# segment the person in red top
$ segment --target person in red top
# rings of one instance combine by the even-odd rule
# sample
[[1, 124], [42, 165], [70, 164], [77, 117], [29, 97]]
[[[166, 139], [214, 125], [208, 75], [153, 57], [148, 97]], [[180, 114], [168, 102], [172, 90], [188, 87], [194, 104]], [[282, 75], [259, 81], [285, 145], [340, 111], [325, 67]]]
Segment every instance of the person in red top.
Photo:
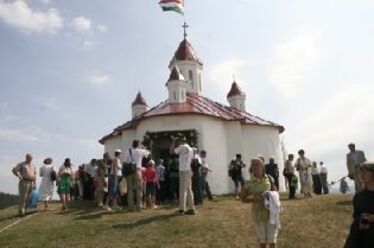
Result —
[[155, 167], [155, 162], [152, 160], [150, 160], [144, 173], [144, 180], [146, 184], [146, 199], [147, 203], [151, 208], [155, 209], [158, 207], [155, 205], [156, 197], [156, 187], [159, 188], [159, 184]]

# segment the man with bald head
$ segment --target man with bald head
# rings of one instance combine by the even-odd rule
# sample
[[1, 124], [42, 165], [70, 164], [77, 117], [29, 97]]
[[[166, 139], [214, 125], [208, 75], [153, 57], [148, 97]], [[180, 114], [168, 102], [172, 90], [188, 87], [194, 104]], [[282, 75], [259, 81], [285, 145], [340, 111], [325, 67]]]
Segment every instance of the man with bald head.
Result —
[[25, 161], [22, 162], [18, 164], [13, 168], [12, 172], [15, 176], [19, 178], [19, 206], [18, 213], [21, 217], [25, 215], [26, 202], [29, 197], [33, 187], [36, 187], [36, 171], [35, 167], [32, 162], [33, 158], [32, 154], [28, 153], [26, 156]]

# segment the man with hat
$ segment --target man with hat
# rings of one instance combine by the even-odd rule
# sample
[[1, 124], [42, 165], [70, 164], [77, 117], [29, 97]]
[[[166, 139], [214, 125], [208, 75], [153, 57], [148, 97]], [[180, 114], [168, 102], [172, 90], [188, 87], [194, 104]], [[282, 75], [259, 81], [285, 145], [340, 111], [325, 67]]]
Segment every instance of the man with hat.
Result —
[[362, 185], [360, 177], [361, 174], [359, 169], [360, 165], [367, 161], [364, 152], [360, 150], [356, 150], [355, 148], [355, 144], [351, 142], [348, 146], [348, 147], [350, 151], [347, 155], [346, 164], [347, 162], [348, 176], [349, 178], [355, 181], [355, 191], [358, 192], [362, 190]]
[[32, 154], [28, 153], [27, 155], [26, 153], [25, 161], [18, 164], [13, 168], [12, 172], [15, 176], [19, 178], [19, 182], [18, 186], [19, 190], [19, 206], [18, 213], [21, 217], [25, 215], [26, 202], [29, 197], [32, 190], [32, 188], [36, 187], [36, 170], [34, 165], [32, 162], [33, 158]]

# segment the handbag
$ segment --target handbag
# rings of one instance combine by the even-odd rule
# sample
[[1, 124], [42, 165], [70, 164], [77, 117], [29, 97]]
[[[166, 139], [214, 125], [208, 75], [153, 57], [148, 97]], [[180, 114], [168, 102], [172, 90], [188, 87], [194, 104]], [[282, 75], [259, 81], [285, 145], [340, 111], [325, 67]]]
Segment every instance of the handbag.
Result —
[[50, 178], [52, 182], [53, 180], [53, 182], [57, 180], [57, 173], [53, 168], [50, 174]]
[[130, 147], [129, 152], [131, 158], [131, 162], [124, 162], [122, 166], [122, 175], [126, 177], [131, 175], [135, 173], [137, 168], [136, 169], [136, 164], [134, 162], [131, 149]]

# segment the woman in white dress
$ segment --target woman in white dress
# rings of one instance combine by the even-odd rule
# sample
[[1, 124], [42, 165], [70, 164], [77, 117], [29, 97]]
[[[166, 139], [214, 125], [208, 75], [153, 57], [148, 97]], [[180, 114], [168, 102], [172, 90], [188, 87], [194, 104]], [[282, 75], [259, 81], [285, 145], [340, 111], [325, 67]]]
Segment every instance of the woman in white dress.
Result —
[[54, 171], [51, 158], [46, 158], [44, 161], [44, 165], [40, 168], [39, 172], [39, 176], [42, 177], [41, 184], [39, 189], [40, 199], [42, 201], [44, 201], [45, 205], [45, 209], [47, 209], [49, 205], [48, 204], [48, 203], [51, 199], [53, 192], [54, 186], [54, 182], [51, 177], [52, 170], [53, 171]]
[[304, 150], [300, 150], [298, 151], [299, 157], [296, 162], [296, 168], [298, 169], [299, 173], [301, 187], [300, 192], [302, 194], [306, 197], [312, 197], [313, 188], [312, 187], [312, 178], [311, 173], [312, 163], [309, 159], [305, 157], [305, 153]]

